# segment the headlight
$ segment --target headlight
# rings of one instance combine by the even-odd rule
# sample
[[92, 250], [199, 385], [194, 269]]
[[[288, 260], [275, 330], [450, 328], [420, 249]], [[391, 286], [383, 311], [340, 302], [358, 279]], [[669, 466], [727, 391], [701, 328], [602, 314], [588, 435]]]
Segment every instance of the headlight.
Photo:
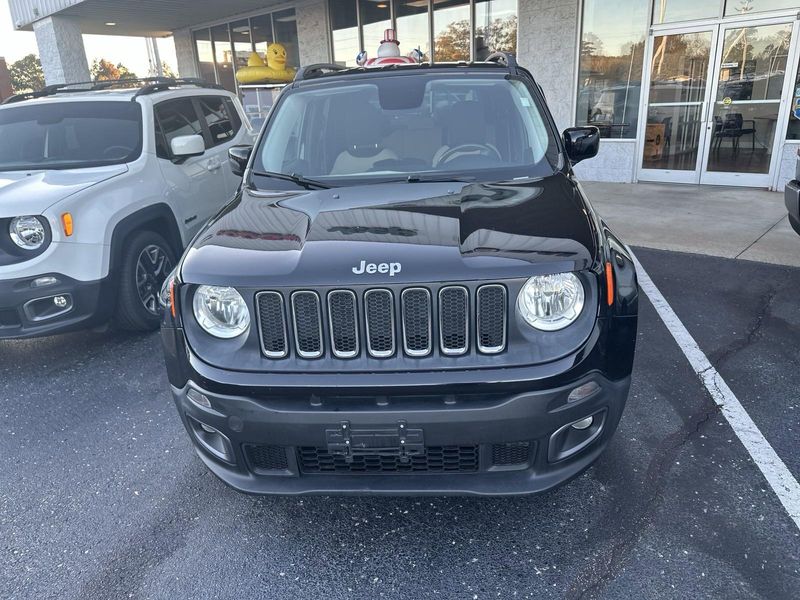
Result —
[[46, 235], [45, 227], [41, 220], [35, 216], [20, 216], [12, 219], [9, 225], [9, 234], [13, 242], [19, 247], [26, 250], [37, 250], [44, 244]]
[[525, 284], [519, 294], [517, 303], [520, 314], [527, 323], [537, 329], [547, 331], [555, 331], [565, 328], [577, 319], [584, 307], [584, 288], [578, 277], [572, 273], [562, 273], [558, 274], [531, 277]]
[[204, 330], [213, 336], [226, 339], [237, 337], [247, 331], [250, 323], [249, 309], [241, 296], [234, 288], [229, 287], [209, 286], [202, 285], [195, 292], [193, 302], [194, 315], [197, 321]]

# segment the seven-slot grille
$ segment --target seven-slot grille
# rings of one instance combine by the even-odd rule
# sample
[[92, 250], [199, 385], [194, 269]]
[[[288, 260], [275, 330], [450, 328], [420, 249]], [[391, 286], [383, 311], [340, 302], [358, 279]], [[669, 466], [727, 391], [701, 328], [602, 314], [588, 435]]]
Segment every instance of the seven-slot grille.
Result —
[[[480, 285], [474, 293], [462, 286], [452, 285], [441, 287], [433, 293], [427, 287], [410, 287], [398, 292], [377, 288], [359, 292], [343, 289], [333, 290], [321, 295], [314, 291], [300, 290], [287, 295], [288, 303], [279, 291], [259, 292], [256, 297], [262, 353], [270, 359], [286, 358], [293, 350], [300, 359], [318, 359], [328, 352], [338, 359], [351, 359], [359, 356], [363, 344], [368, 355], [375, 358], [389, 358], [401, 352], [410, 357], [420, 358], [430, 355], [436, 345], [442, 355], [455, 356], [467, 354], [474, 343], [481, 354], [495, 354], [505, 350], [508, 306], [506, 288], [499, 284]], [[328, 320], [324, 326], [323, 313]]]

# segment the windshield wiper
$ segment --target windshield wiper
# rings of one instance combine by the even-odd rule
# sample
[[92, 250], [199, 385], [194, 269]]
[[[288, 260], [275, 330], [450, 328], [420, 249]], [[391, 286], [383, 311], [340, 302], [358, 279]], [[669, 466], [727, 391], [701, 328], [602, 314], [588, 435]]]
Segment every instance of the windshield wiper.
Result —
[[290, 174], [267, 171], [253, 171], [254, 175], [274, 178], [283, 180], [290, 181], [307, 189], [329, 189], [331, 186], [315, 180], [306, 178], [301, 174], [294, 173]]
[[428, 176], [416, 174], [409, 174], [405, 180], [408, 183], [471, 183], [475, 181], [475, 177], [464, 176], [454, 177], [432, 175]]

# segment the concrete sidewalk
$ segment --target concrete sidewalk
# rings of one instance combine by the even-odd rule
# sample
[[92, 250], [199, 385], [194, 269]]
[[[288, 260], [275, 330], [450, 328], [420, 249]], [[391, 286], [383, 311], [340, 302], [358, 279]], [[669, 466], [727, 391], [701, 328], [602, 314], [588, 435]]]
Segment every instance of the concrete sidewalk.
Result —
[[583, 185], [593, 205], [611, 227], [629, 245], [794, 266], [800, 266], [800, 238], [789, 225], [782, 194], [755, 189], [651, 183], [625, 184], [584, 182]]

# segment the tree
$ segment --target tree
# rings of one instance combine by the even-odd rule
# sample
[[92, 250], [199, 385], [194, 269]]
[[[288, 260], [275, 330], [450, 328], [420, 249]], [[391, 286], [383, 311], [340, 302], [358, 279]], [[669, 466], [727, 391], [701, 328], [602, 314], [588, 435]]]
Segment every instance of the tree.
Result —
[[90, 71], [93, 79], [97, 81], [110, 80], [115, 80], [131, 78], [136, 78], [136, 74], [132, 72], [120, 62], [115, 65], [111, 62], [101, 58], [93, 61]]
[[45, 81], [42, 67], [39, 57], [33, 54], [29, 54], [11, 64], [9, 69], [12, 86], [16, 93], [41, 90], [45, 85]]
[[166, 61], [162, 61], [162, 73], [164, 77], [173, 78], [177, 78], [178, 76]]

